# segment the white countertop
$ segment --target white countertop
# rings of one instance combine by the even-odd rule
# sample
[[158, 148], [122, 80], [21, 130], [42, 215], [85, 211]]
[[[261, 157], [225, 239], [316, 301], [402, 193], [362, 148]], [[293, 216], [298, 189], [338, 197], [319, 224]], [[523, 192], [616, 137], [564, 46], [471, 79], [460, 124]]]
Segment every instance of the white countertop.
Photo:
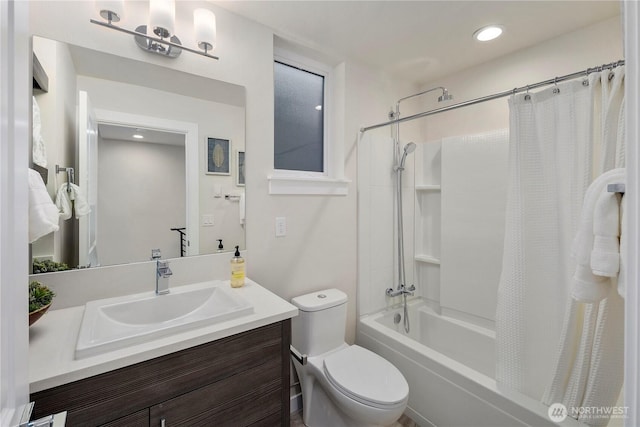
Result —
[[247, 279], [244, 287], [230, 290], [252, 303], [254, 308], [253, 314], [190, 330], [94, 356], [76, 360], [74, 357], [77, 339], [84, 311], [84, 306], [72, 307], [48, 312], [36, 323], [30, 327], [29, 348], [29, 371], [30, 393], [43, 390], [82, 379], [192, 347], [294, 317], [298, 314], [297, 308], [251, 280]]

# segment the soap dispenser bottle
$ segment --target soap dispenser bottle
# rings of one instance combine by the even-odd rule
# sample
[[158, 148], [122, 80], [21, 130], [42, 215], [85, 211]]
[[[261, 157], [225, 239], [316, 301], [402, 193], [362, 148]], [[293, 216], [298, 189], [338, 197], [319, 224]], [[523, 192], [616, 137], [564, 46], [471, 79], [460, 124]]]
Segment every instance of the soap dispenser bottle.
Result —
[[217, 239], [217, 240], [219, 243], [218, 247], [217, 252], [220, 253], [224, 251], [223, 242], [222, 244], [222, 239]]
[[235, 246], [235, 252], [234, 256], [231, 260], [231, 277], [230, 284], [232, 288], [238, 288], [243, 286], [245, 282], [245, 263], [244, 259], [240, 255], [239, 246]]

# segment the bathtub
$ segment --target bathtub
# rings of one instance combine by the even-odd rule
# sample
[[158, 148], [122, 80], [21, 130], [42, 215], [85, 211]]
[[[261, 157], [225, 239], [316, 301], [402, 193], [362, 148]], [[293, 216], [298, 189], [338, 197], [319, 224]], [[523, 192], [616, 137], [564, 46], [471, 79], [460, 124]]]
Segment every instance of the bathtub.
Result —
[[402, 306], [359, 318], [356, 343], [379, 354], [398, 367], [409, 383], [410, 391], [406, 413], [421, 426], [454, 427], [484, 427], [551, 426], [577, 427], [581, 424], [569, 418], [557, 425], [547, 417], [548, 407], [522, 394], [509, 390], [499, 389], [494, 378], [495, 368], [495, 332], [463, 321], [437, 314], [420, 299], [409, 301], [410, 334], [405, 334], [402, 321], [396, 324], [393, 319], [403, 315]]

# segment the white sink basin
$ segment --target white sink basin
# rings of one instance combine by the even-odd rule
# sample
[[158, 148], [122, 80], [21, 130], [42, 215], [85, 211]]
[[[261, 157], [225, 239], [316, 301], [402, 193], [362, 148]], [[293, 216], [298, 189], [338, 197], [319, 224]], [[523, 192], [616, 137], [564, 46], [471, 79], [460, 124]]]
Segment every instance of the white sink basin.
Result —
[[228, 284], [221, 282], [209, 282], [199, 284], [172, 288], [170, 294], [157, 296], [152, 292], [93, 301], [86, 304], [75, 353], [76, 359], [95, 355], [132, 345], [141, 343], [180, 331], [220, 322], [253, 313], [253, 306], [244, 299], [228, 288]]

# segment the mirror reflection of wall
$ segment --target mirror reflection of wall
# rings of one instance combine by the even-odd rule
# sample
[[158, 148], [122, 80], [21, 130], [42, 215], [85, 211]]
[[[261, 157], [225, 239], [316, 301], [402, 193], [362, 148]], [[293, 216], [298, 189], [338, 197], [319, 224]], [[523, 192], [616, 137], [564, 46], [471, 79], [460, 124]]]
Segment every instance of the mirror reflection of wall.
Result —
[[[78, 121], [76, 117], [80, 91], [86, 91], [97, 114], [99, 133], [97, 156], [97, 216], [96, 222], [97, 262], [101, 266], [148, 260], [152, 248], [161, 248], [163, 258], [181, 257], [180, 234], [170, 228], [185, 228], [191, 236], [182, 248], [185, 256], [218, 252], [218, 239], [223, 239], [224, 251], [231, 251], [235, 245], [245, 248], [243, 215], [238, 197], [225, 198], [225, 195], [238, 196], [244, 193], [244, 186], [239, 184], [236, 152], [245, 152], [245, 128], [244, 88], [229, 84], [34, 36], [33, 49], [49, 77], [50, 87], [47, 93], [33, 92], [41, 111], [43, 137], [46, 143], [48, 163], [48, 191], [55, 201], [56, 189], [66, 181], [65, 173], [55, 174], [55, 165], [76, 167], [76, 176], [83, 176], [83, 169], [78, 170]], [[195, 130], [193, 156], [185, 147], [185, 135], [181, 133], [182, 141], [168, 144], [132, 142], [112, 136], [110, 125], [121, 125], [153, 131], [132, 121], [115, 123], [103, 117], [111, 117], [111, 113], [134, 117], [142, 115], [161, 123], [190, 123]], [[68, 264], [72, 268], [78, 266], [79, 255], [78, 240], [82, 238], [77, 218], [60, 221], [61, 229], [32, 243], [33, 259], [47, 259]], [[207, 138], [219, 138], [231, 141], [230, 153], [231, 173], [225, 176], [206, 174], [206, 144]], [[171, 132], [168, 126], [161, 125], [156, 128]], [[78, 182], [81, 188], [88, 186]]]
[[164, 258], [176, 258], [182, 256], [180, 234], [171, 228], [186, 228], [185, 184], [185, 138], [183, 134], [172, 133], [114, 125], [100, 124], [98, 144], [98, 210], [100, 214], [97, 225], [98, 258], [101, 264], [108, 265], [128, 263], [132, 260], [143, 260], [149, 258], [149, 248], [159, 248]]

